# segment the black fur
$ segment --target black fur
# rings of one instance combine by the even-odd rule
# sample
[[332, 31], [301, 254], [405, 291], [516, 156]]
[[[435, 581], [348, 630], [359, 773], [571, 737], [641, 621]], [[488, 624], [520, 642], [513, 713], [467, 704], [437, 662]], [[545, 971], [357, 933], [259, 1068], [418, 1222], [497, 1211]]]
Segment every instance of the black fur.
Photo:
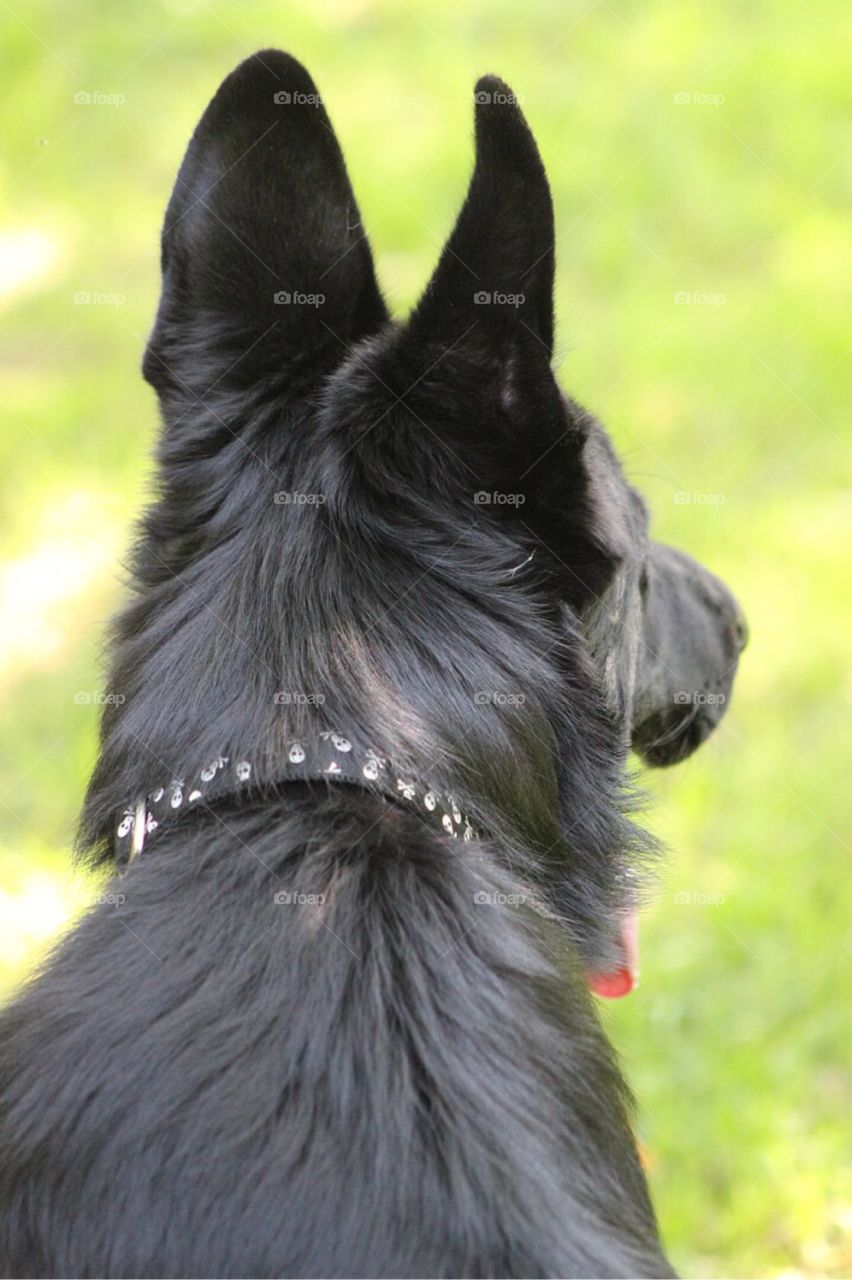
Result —
[[[115, 626], [109, 687], [126, 701], [107, 708], [79, 841], [94, 863], [109, 864], [116, 816], [141, 787], [168, 774], [183, 778], [220, 753], [275, 763], [286, 741], [315, 728], [340, 729], [362, 747], [376, 746], [463, 799], [487, 839], [468, 845], [435, 834], [411, 813], [356, 788], [309, 782], [250, 791], [175, 821], [109, 889], [125, 900], [94, 907], [3, 1017], [0, 1057], [0, 1259], [6, 1276], [669, 1276], [630, 1129], [628, 1095], [594, 1012], [582, 972], [617, 961], [617, 919], [636, 897], [635, 872], [650, 843], [626, 818], [625, 762], [651, 604], [640, 578], [658, 554], [598, 424], [560, 393], [552, 374], [553, 219], [544, 166], [509, 89], [491, 77], [478, 85], [477, 162], [467, 201], [427, 292], [404, 326], [389, 321], [338, 146], [312, 80], [291, 57], [267, 50], [228, 77], [196, 129], [168, 209], [163, 236], [163, 298], [143, 366], [163, 405], [157, 495], [143, 522], [133, 559], [133, 597]], [[704, 680], [725, 678], [733, 605], [721, 595], [701, 616]], [[481, 490], [521, 496], [512, 506], [476, 503]], [[320, 305], [275, 302], [278, 293], [325, 295]], [[281, 891], [314, 899], [308, 907], [275, 902]], [[482, 305], [478, 291], [524, 300]], [[318, 500], [275, 502], [282, 492]]]

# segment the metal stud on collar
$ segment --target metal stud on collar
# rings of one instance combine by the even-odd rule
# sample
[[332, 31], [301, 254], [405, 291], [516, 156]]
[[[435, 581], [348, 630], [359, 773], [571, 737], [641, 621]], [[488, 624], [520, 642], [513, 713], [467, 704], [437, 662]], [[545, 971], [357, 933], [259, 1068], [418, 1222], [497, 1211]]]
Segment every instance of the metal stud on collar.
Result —
[[131, 821], [132, 833], [128, 863], [132, 863], [142, 852], [147, 832], [147, 822], [146, 799], [143, 795], [137, 802]]

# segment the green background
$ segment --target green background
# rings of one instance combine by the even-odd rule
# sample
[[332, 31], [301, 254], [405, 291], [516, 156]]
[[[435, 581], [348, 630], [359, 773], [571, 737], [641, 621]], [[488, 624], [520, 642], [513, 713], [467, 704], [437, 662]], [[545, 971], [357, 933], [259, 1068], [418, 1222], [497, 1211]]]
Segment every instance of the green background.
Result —
[[[851, 248], [841, 216], [848, 185], [850, 9], [841, 3], [650, 2], [347, 0], [319, 3], [3, 3], [2, 296], [0, 691], [3, 701], [0, 783], [0, 983], [8, 993], [93, 891], [68, 869], [68, 842], [94, 751], [103, 623], [120, 598], [129, 524], [147, 488], [156, 408], [137, 368], [156, 302], [158, 225], [189, 133], [221, 78], [245, 55], [268, 44], [288, 48], [310, 67], [337, 127], [391, 304], [403, 313], [425, 282], [462, 199], [471, 165], [472, 82], [482, 72], [500, 73], [520, 96], [550, 172], [557, 212], [559, 355], [563, 383], [608, 423], [630, 474], [653, 506], [656, 534], [696, 554], [734, 586], [753, 627], [730, 713], [711, 742], [685, 766], [647, 780], [657, 800], [647, 820], [670, 846], [656, 901], [643, 920], [643, 975], [639, 994], [605, 1012], [640, 1102], [639, 1132], [667, 1243], [677, 1265], [692, 1276], [848, 1276], [852, 1270], [850, 1011], [852, 951], [849, 532], [852, 513], [847, 414], [841, 412]], [[76, 93], [123, 95], [116, 104], [74, 103]]]

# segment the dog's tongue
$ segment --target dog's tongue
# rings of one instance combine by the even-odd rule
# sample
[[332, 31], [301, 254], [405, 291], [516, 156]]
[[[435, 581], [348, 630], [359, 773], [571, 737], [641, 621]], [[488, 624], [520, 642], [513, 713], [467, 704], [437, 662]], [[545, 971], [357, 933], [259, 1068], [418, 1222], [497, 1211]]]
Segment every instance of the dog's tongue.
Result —
[[631, 910], [622, 917], [619, 928], [619, 934], [622, 963], [608, 972], [600, 973], [587, 973], [586, 978], [590, 990], [599, 996], [607, 998], [619, 998], [629, 994], [638, 984], [639, 968], [638, 919], [637, 910]]

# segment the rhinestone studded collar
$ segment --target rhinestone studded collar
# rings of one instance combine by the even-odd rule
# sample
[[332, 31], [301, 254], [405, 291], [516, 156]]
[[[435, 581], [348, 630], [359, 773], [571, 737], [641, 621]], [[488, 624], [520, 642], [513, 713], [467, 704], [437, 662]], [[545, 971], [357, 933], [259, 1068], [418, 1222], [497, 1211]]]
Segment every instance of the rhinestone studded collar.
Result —
[[140, 795], [121, 814], [115, 830], [115, 852], [119, 864], [130, 865], [156, 836], [159, 830], [193, 809], [207, 807], [215, 800], [290, 781], [311, 781], [342, 782], [358, 785], [419, 814], [424, 821], [451, 838], [474, 839], [478, 834], [454, 796], [417, 782], [405, 771], [396, 770], [387, 758], [371, 749], [359, 753], [348, 738], [336, 732], [327, 731], [287, 743], [280, 763], [273, 772], [261, 776], [252, 759], [220, 756], [206, 764], [191, 781], [175, 778]]

